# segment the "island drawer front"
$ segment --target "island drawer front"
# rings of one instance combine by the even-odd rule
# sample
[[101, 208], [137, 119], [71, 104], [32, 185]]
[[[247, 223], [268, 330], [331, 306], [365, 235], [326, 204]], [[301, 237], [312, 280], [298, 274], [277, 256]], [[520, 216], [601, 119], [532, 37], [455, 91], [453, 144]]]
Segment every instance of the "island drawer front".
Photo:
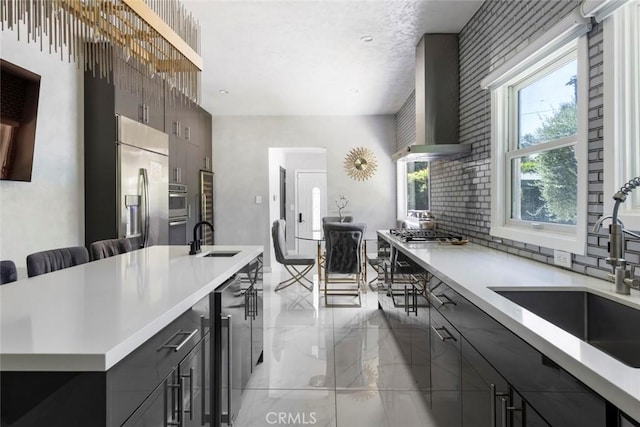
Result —
[[[209, 332], [209, 296], [207, 296], [143, 344], [123, 360], [113, 367], [107, 373], [107, 386], [109, 426], [120, 426], [128, 416], [132, 414], [144, 400], [167, 376], [180, 362]], [[179, 348], [175, 347], [182, 344]]]
[[606, 425], [606, 401], [578, 380], [454, 290], [446, 284], [438, 280], [430, 280], [432, 307], [444, 316], [479, 353], [553, 426], [576, 425], [588, 427]]

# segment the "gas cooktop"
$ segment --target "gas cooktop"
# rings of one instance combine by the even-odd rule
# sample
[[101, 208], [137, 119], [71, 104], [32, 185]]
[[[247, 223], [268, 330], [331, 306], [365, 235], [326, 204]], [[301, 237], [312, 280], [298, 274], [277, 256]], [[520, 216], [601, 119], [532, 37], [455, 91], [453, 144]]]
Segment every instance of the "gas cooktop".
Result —
[[391, 229], [390, 232], [391, 236], [402, 242], [424, 242], [447, 243], [455, 243], [464, 241], [461, 236], [450, 233], [437, 230], [427, 229]]

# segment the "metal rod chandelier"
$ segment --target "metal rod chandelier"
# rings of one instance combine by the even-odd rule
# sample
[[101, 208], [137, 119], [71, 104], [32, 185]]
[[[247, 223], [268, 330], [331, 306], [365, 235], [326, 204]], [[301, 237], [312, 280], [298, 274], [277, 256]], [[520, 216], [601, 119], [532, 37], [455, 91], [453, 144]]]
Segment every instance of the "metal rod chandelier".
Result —
[[134, 92], [142, 92], [146, 98], [161, 102], [165, 92], [185, 97], [194, 102], [198, 102], [200, 97], [200, 72], [203, 68], [199, 50], [200, 27], [194, 17], [176, 0], [0, 0], [0, 24], [2, 29], [15, 30], [19, 39], [40, 44], [41, 51], [60, 54], [61, 60], [74, 61], [81, 67], [100, 77], [108, 79]]

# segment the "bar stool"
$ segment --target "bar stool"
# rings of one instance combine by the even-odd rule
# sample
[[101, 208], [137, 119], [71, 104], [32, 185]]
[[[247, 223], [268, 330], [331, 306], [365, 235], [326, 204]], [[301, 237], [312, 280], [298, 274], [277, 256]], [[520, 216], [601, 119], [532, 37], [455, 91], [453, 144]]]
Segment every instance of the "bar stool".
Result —
[[14, 262], [10, 260], [2, 260], [0, 263], [0, 285], [13, 282], [17, 280], [17, 270]]
[[69, 247], [38, 252], [28, 255], [26, 260], [28, 277], [32, 277], [70, 267], [86, 263], [89, 261], [89, 254], [87, 250], [83, 245], [76, 247]]

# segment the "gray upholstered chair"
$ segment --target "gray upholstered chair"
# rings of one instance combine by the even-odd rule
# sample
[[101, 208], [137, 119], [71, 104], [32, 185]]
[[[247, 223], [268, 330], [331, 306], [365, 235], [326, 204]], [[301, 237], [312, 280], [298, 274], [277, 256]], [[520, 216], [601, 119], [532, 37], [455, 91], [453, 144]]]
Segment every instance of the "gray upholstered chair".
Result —
[[338, 216], [327, 216], [322, 218], [323, 225], [324, 224], [330, 222], [334, 222], [341, 223], [339, 222], [346, 223], [352, 223], [353, 221], [353, 217], [351, 216], [344, 216], [341, 218]]
[[[327, 296], [358, 296], [358, 305], [361, 305], [360, 292], [363, 279], [363, 268], [367, 268], [363, 264], [363, 242], [367, 224], [355, 223], [328, 223], [323, 224], [325, 243], [324, 287], [325, 305], [329, 305]], [[343, 286], [351, 283], [350, 287]], [[341, 286], [336, 288], [333, 284]]]
[[278, 263], [282, 264], [292, 277], [282, 281], [276, 286], [275, 291], [286, 288], [295, 283], [299, 283], [310, 292], [313, 288], [313, 282], [304, 276], [315, 266], [315, 259], [307, 257], [303, 255], [289, 255], [286, 247], [285, 232], [286, 223], [282, 219], [274, 221], [272, 228], [272, 233], [275, 256]]
[[35, 253], [28, 255], [26, 260], [28, 277], [32, 277], [70, 267], [86, 263], [89, 261], [89, 254], [87, 250], [83, 245], [78, 247], [72, 247], [49, 250]]
[[13, 282], [17, 280], [17, 270], [14, 262], [10, 260], [2, 260], [0, 263], [0, 285]]
[[130, 240], [125, 238], [120, 239], [112, 239], [97, 241], [90, 244], [89, 251], [91, 256], [91, 260], [93, 261], [129, 252], [132, 250], [132, 245]]

